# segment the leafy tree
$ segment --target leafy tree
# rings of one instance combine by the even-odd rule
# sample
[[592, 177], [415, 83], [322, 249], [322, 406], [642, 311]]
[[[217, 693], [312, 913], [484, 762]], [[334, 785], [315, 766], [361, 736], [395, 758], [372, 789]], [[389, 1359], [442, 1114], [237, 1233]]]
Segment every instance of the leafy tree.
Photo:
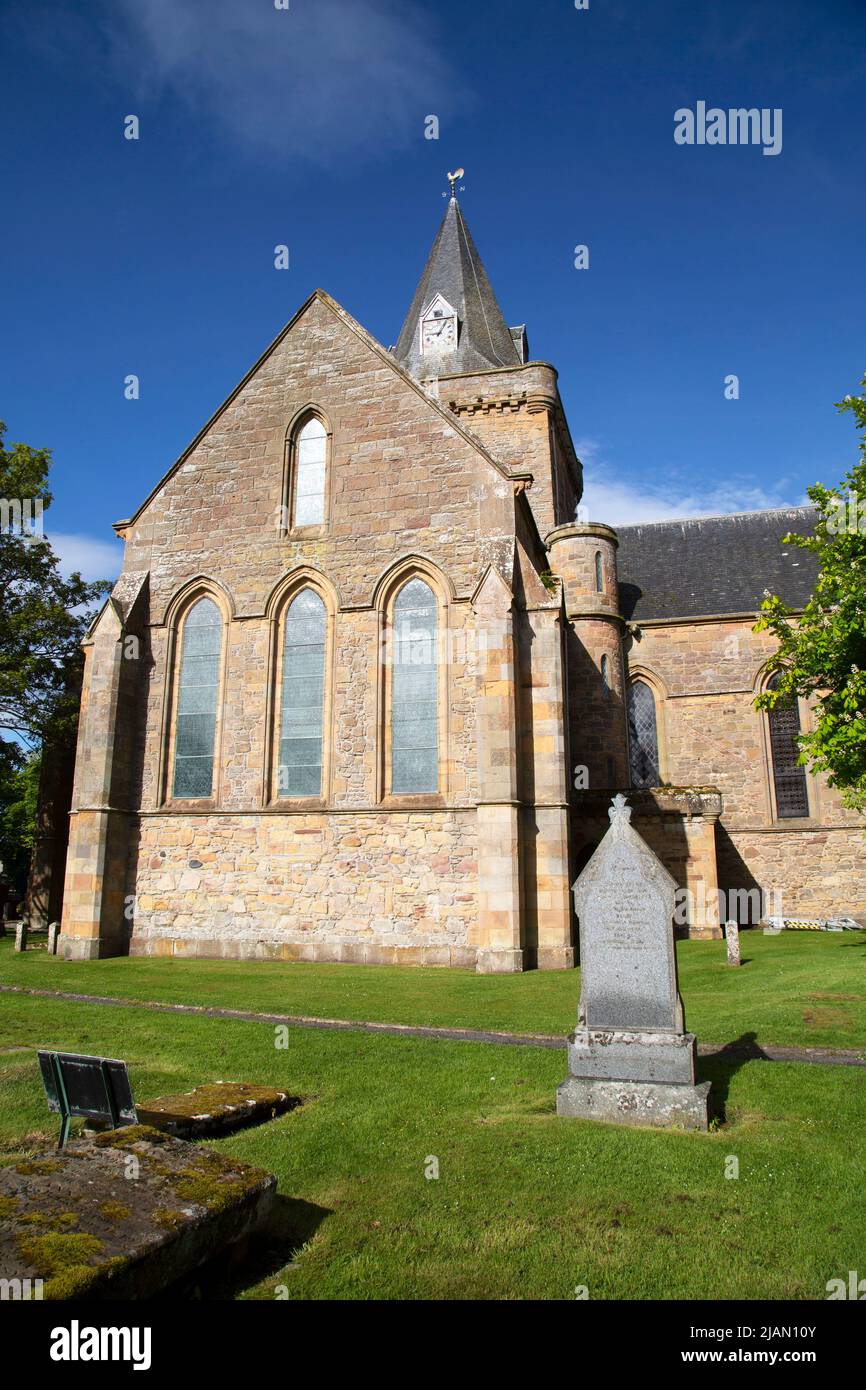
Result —
[[0, 421], [0, 697], [0, 856], [17, 896], [25, 891], [35, 831], [41, 758], [38, 750], [47, 739], [53, 747], [66, 745], [75, 735], [83, 658], [80, 645], [93, 612], [93, 605], [111, 586], [108, 582], [86, 583], [77, 572], [65, 579], [49, 542], [21, 523], [26, 511], [33, 518], [39, 502], [45, 511], [52, 499], [47, 480], [52, 459], [49, 450], [37, 450], [20, 443], [4, 449], [5, 425]]
[[[8, 505], [0, 535], [0, 738], [9, 733], [31, 746], [39, 743], [49, 726], [74, 728], [77, 702], [75, 673], [81, 661], [80, 644], [92, 614], [92, 605], [112, 586], [106, 582], [86, 583], [77, 572], [65, 579], [59, 571], [58, 560], [48, 541], [12, 529]], [[52, 499], [48, 484], [51, 455], [47, 449], [37, 450], [20, 443], [4, 449], [5, 425], [0, 421], [0, 498], [8, 504], [28, 499], [47, 508]]]
[[783, 542], [814, 553], [820, 572], [815, 590], [801, 617], [795, 620], [778, 595], [766, 594], [755, 632], [769, 631], [778, 638], [779, 647], [767, 667], [778, 674], [778, 682], [755, 701], [757, 707], [765, 710], [800, 696], [810, 699], [814, 709], [814, 730], [800, 735], [800, 761], [814, 772], [826, 772], [829, 784], [840, 789], [846, 806], [859, 811], [866, 809], [866, 375], [859, 396], [847, 396], [835, 408], [852, 415], [860, 435], [860, 458], [837, 487], [828, 488], [818, 483], [806, 490], [818, 513], [813, 536], [787, 535]]
[[20, 898], [25, 891], [34, 839], [40, 771], [40, 756], [37, 752], [26, 755], [18, 745], [0, 741], [0, 860], [12, 885], [14, 898]]

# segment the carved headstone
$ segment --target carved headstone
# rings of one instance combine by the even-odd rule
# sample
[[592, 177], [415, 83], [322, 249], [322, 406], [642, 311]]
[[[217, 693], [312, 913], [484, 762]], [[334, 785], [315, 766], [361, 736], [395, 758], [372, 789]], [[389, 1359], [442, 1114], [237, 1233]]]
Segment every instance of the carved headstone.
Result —
[[14, 948], [16, 952], [25, 952], [27, 947], [28, 924], [24, 920], [17, 922], [15, 934], [15, 946]]
[[732, 966], [741, 966], [739, 929], [737, 921], [730, 920], [726, 923], [725, 930], [728, 964]]
[[60, 931], [60, 923], [56, 921], [49, 924], [48, 929], [48, 952], [51, 956], [57, 954]]
[[630, 824], [631, 811], [622, 795], [616, 796], [610, 809], [611, 827], [573, 887], [580, 929], [581, 993], [577, 1026], [568, 1043], [569, 1075], [557, 1090], [557, 1114], [642, 1125], [708, 1128], [710, 1083], [695, 1084], [696, 1039], [685, 1030], [682, 1002], [678, 993], [673, 924], [676, 882]]

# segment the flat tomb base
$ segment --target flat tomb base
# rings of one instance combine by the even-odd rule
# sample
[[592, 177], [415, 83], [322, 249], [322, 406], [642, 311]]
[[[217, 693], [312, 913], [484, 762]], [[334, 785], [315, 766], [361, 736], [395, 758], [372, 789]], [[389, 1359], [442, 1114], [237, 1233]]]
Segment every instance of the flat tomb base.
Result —
[[136, 1105], [139, 1122], [179, 1138], [192, 1140], [223, 1135], [238, 1129], [265, 1122], [287, 1112], [301, 1103], [301, 1099], [278, 1089], [246, 1083], [218, 1082], [200, 1086], [189, 1092], [152, 1099]]
[[709, 1126], [710, 1082], [702, 1082], [695, 1085], [645, 1081], [602, 1080], [568, 1076], [557, 1089], [557, 1115], [582, 1118], [625, 1125], [691, 1129], [706, 1131]]
[[70, 1142], [63, 1151], [53, 1150], [0, 1169], [0, 1278], [19, 1282], [25, 1297], [63, 1300], [72, 1298], [139, 1299], [151, 1297], [187, 1274], [229, 1245], [250, 1235], [270, 1214], [276, 1189], [274, 1175], [139, 1124]]

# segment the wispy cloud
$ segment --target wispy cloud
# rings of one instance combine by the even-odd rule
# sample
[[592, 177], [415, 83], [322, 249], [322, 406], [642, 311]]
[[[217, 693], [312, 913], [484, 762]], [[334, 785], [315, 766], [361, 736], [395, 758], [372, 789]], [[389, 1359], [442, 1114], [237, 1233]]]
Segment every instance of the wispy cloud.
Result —
[[709, 488], [678, 487], [675, 478], [656, 485], [633, 482], [623, 478], [604, 456], [602, 446], [596, 439], [575, 440], [575, 448], [584, 465], [585, 489], [582, 505], [587, 509], [589, 520], [617, 526], [669, 519], [701, 517], [770, 508], [802, 505], [807, 499], [801, 495], [794, 496], [784, 480], [769, 490], [756, 485], [751, 478], [734, 475]]
[[320, 164], [348, 158], [373, 159], [423, 137], [425, 115], [450, 116], [464, 97], [430, 13], [411, 0], [291, 0], [290, 9], [276, 9], [271, 0], [104, 0], [103, 26], [115, 71], [134, 81], [139, 94], [170, 94], [243, 151], [272, 159], [301, 157]]
[[46, 529], [46, 538], [59, 558], [61, 572], [67, 576], [77, 570], [87, 582], [103, 579], [115, 580], [120, 571], [123, 560], [123, 545], [119, 542], [114, 543], [79, 533], [61, 533]]

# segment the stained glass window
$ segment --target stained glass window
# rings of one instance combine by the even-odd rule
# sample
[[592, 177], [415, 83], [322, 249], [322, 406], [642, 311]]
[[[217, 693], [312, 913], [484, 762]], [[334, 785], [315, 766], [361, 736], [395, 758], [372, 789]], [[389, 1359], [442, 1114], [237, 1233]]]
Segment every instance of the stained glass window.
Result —
[[295, 450], [293, 525], [297, 527], [322, 523], [324, 519], [327, 434], [324, 427], [317, 418], [311, 418], [303, 427], [297, 437]]
[[644, 681], [636, 680], [628, 687], [628, 713], [629, 749], [631, 778], [633, 787], [649, 787], [658, 786], [660, 782], [659, 756], [655, 699], [651, 687]]
[[179, 798], [206, 798], [212, 795], [213, 770], [222, 632], [221, 614], [217, 606], [210, 598], [202, 598], [190, 609], [183, 626], [175, 733], [175, 754], [173, 796]]
[[396, 794], [434, 792], [438, 791], [438, 683], [437, 660], [437, 605], [435, 597], [428, 585], [419, 579], [412, 579], [402, 588], [396, 598], [393, 614], [391, 740], [392, 756], [391, 791]]
[[[799, 749], [797, 739], [800, 732], [799, 704], [793, 699], [768, 712], [771, 758], [775, 792], [777, 818], [809, 817], [808, 795], [805, 768], [798, 764]], [[778, 675], [769, 682], [769, 688], [773, 689], [778, 682]]]
[[319, 796], [322, 788], [322, 754], [326, 616], [325, 606], [318, 594], [308, 588], [302, 590], [292, 602], [286, 615], [284, 631], [277, 794], [281, 796]]

